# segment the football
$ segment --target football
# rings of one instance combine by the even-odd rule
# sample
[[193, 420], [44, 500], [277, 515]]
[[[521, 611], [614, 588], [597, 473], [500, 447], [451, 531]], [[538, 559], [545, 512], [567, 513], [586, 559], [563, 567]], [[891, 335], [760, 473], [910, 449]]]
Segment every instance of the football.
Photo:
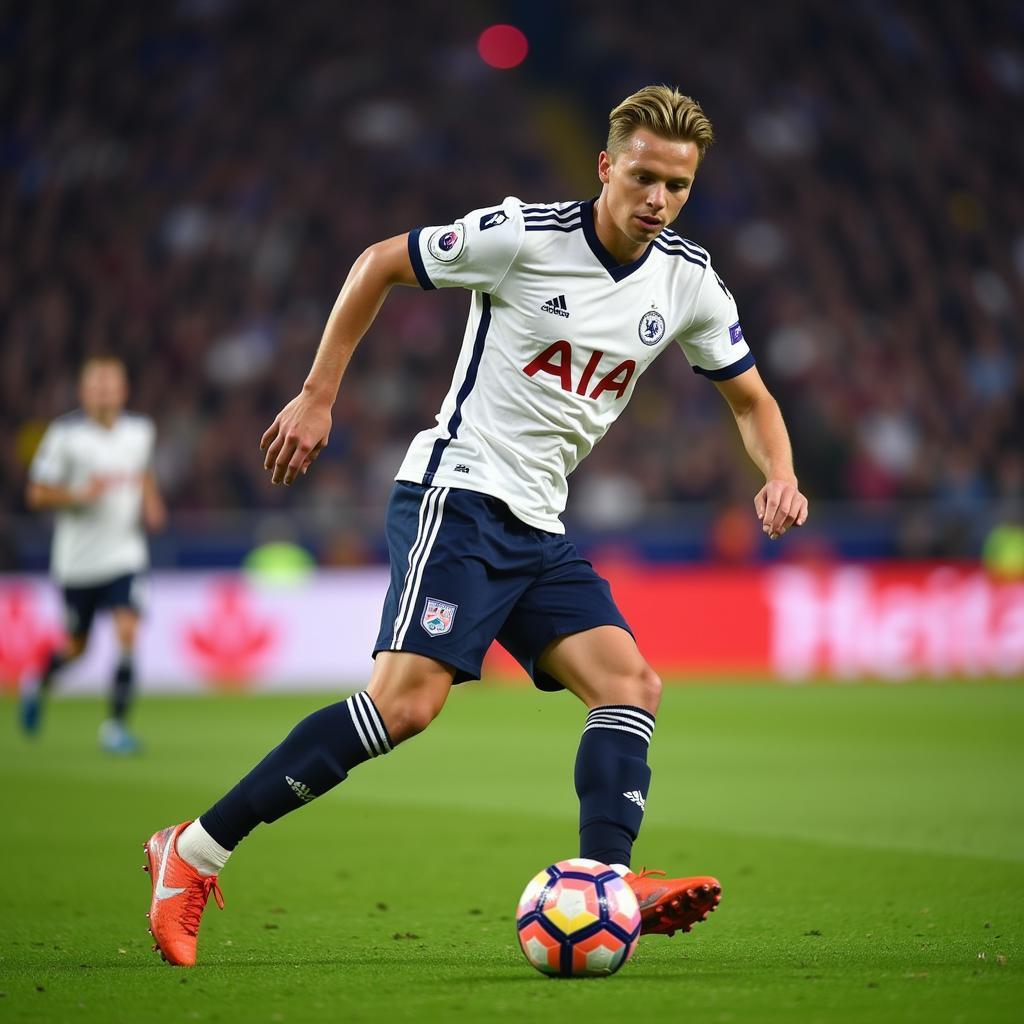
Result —
[[516, 918], [519, 943], [528, 963], [544, 974], [565, 977], [581, 977], [613, 974], [631, 957], [640, 936], [641, 918], [637, 900], [630, 886], [608, 865], [590, 859], [579, 858], [560, 861], [539, 872], [527, 885], [519, 901]]

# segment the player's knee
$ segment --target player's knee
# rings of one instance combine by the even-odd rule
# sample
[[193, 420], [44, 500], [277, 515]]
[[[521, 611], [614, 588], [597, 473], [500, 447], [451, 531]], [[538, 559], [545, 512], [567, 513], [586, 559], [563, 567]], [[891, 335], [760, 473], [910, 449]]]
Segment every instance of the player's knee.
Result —
[[430, 658], [406, 652], [381, 652], [375, 662], [374, 672], [367, 691], [383, 720], [393, 743], [397, 744], [423, 731], [441, 711], [453, 681], [454, 670]]
[[72, 635], [68, 639], [64, 652], [65, 659], [69, 661], [76, 659], [81, 656], [85, 649], [86, 645], [86, 636]]
[[437, 716], [443, 705], [443, 700], [439, 700], [429, 691], [405, 695], [401, 700], [389, 706], [384, 718], [393, 742], [397, 744], [424, 731]]
[[660, 676], [645, 662], [637, 674], [633, 685], [636, 693], [636, 697], [633, 703], [653, 714], [657, 712], [660, 703], [663, 685]]
[[590, 707], [605, 705], [627, 705], [641, 708], [653, 714], [657, 712], [660, 702], [662, 687], [662, 681], [656, 672], [645, 662], [640, 660], [636, 665], [613, 672], [600, 679], [595, 679], [586, 700]]

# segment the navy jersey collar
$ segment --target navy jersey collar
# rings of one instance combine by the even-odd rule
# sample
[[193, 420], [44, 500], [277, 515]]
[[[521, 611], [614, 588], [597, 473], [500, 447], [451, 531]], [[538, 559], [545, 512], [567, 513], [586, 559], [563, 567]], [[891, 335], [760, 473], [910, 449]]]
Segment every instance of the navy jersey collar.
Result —
[[605, 268], [614, 281], [619, 282], [633, 273], [643, 265], [648, 258], [653, 246], [649, 243], [640, 257], [631, 263], [620, 264], [604, 246], [597, 236], [594, 218], [595, 197], [582, 204], [582, 224], [584, 236], [590, 249]]

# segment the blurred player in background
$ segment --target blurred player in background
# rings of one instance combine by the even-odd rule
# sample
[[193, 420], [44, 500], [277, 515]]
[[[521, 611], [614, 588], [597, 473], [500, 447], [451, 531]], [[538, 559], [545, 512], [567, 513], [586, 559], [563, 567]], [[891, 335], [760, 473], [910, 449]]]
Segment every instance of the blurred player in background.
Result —
[[712, 127], [696, 102], [665, 86], [643, 89], [612, 110], [607, 148], [597, 159], [602, 193], [590, 201], [530, 205], [510, 197], [498, 206], [473, 211], [455, 223], [419, 229], [370, 246], [356, 262], [337, 300], [304, 388], [279, 414], [261, 442], [274, 483], [288, 484], [307, 471], [329, 438], [333, 406], [345, 368], [393, 284], [465, 288], [473, 297], [453, 382], [434, 427], [416, 436], [396, 477], [386, 521], [392, 573], [368, 689], [308, 716], [236, 786], [197, 820], [162, 829], [145, 844], [153, 883], [149, 923], [161, 953], [174, 964], [194, 964], [199, 921], [211, 891], [222, 904], [216, 876], [237, 844], [260, 822], [272, 822], [341, 783], [352, 769], [422, 731], [440, 711], [453, 684], [479, 678], [483, 657], [495, 638], [518, 659], [541, 690], [570, 689], [588, 709], [574, 769], [580, 805], [580, 855], [610, 864], [637, 893], [644, 934], [686, 931], [716, 907], [721, 889], [714, 877], [664, 878], [628, 867], [651, 783], [647, 759], [662, 683], [643, 657], [606, 583], [563, 536], [567, 478], [624, 409], [639, 375], [665, 349], [678, 344], [693, 367], [716, 384], [734, 415], [747, 451], [766, 479], [753, 502], [764, 531], [773, 539], [806, 520], [807, 502], [797, 487], [789, 441], [778, 406], [763, 384], [743, 336], [734, 300], [702, 248], [667, 229], [689, 197], [698, 165], [712, 139]]
[[100, 725], [100, 743], [104, 750], [120, 754], [134, 753], [140, 746], [125, 724], [135, 688], [134, 648], [141, 610], [142, 575], [149, 563], [144, 529], [159, 530], [165, 522], [165, 508], [151, 467], [156, 432], [150, 418], [124, 412], [128, 389], [126, 369], [118, 358], [97, 355], [83, 365], [79, 383], [80, 409], [56, 419], [47, 429], [30, 468], [27, 501], [30, 508], [57, 512], [51, 556], [51, 574], [62, 589], [66, 634], [64, 644], [51, 652], [41, 675], [22, 681], [20, 716], [23, 729], [31, 735], [39, 732], [45, 699], [61, 669], [84, 653], [96, 612], [110, 610], [118, 643], [118, 657], [112, 678], [109, 718]]

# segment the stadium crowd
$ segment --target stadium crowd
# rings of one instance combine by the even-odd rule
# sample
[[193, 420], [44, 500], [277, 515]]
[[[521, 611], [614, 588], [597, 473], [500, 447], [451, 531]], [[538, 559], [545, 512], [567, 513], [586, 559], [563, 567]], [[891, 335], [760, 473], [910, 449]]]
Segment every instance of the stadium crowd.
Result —
[[[347, 267], [365, 244], [420, 224], [441, 223], [512, 194], [534, 202], [596, 193], [594, 166], [609, 110], [623, 95], [650, 81], [667, 81], [700, 98], [719, 135], [676, 229], [708, 248], [739, 304], [746, 335], [790, 425], [803, 489], [814, 499], [927, 502], [969, 523], [982, 508], [1018, 516], [1024, 496], [1024, 191], [1024, 151], [1016, 141], [1024, 114], [1024, 8], [988, 0], [962, 5], [794, 0], [781, 16], [770, 6], [646, 4], [643, 17], [585, 0], [505, 6], [504, 16], [526, 29], [534, 49], [526, 66], [508, 73], [487, 68], [474, 52], [479, 23], [457, 5], [382, 0], [370, 7], [252, 0], [188, 0], [157, 6], [117, 2], [68, 6], [52, 1], [5, 4], [0, 30], [5, 80], [0, 168], [0, 429], [0, 488], [6, 509], [18, 508], [28, 461], [48, 420], [74, 406], [75, 370], [85, 355], [102, 351], [124, 356], [133, 381], [132, 405], [158, 421], [157, 471], [172, 511], [303, 506], [329, 524], [349, 509], [382, 504], [407, 442], [434, 417], [450, 379], [464, 323], [466, 296], [396, 291], [360, 349], [343, 386], [329, 447], [309, 477], [290, 491], [270, 488], [256, 447], [262, 431], [299, 386]], [[633, 407], [573, 478], [575, 508], [593, 525], [626, 525], [667, 504], [703, 500], [748, 502], [755, 488], [716, 391], [671, 351], [641, 380]], [[930, 533], [927, 517], [905, 533], [908, 553], [959, 553], [972, 536]]]

